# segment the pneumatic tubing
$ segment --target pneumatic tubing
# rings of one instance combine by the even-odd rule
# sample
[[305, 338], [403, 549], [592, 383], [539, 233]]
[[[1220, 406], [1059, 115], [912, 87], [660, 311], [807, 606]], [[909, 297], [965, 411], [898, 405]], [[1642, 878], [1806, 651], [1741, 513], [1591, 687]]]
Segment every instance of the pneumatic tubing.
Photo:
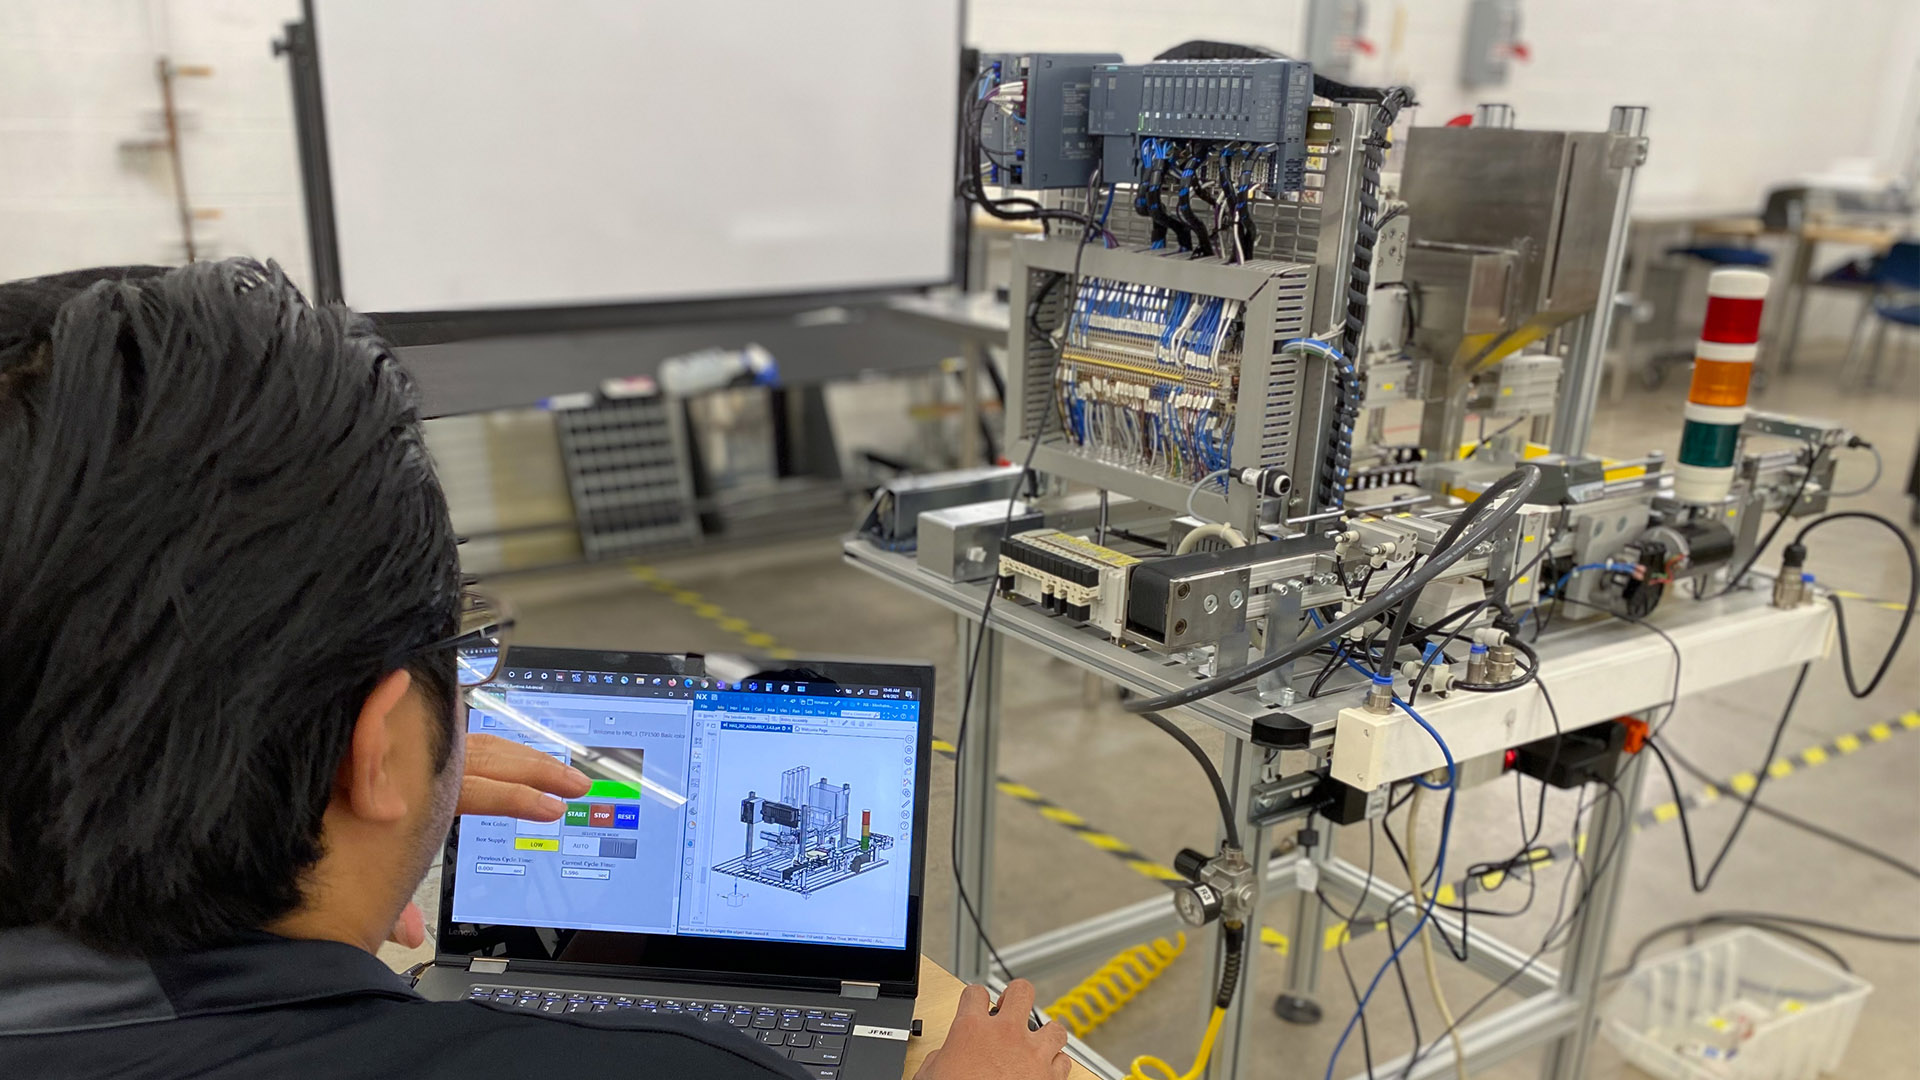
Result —
[[[1524, 464], [1496, 482], [1467, 508], [1425, 562], [1416, 570], [1311, 634], [1303, 636], [1292, 644], [1253, 663], [1156, 697], [1130, 699], [1123, 703], [1128, 712], [1159, 712], [1185, 705], [1231, 689], [1309, 653], [1398, 604], [1419, 591], [1517, 515], [1539, 483], [1542, 475], [1538, 467]], [[1503, 496], [1508, 496], [1503, 504], [1492, 505]]]

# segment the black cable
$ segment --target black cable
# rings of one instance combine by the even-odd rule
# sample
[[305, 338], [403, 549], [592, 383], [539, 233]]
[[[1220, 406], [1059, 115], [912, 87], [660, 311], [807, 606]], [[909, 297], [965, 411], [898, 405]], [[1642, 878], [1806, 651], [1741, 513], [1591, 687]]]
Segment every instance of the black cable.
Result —
[[1824, 953], [1843, 969], [1850, 972], [1852, 968], [1836, 950], [1790, 928], [1799, 927], [1893, 945], [1920, 946], [1920, 935], [1899, 934], [1798, 916], [1764, 912], [1724, 911], [1666, 925], [1644, 936], [1635, 946], [1625, 965], [1604, 977], [1616, 978], [1631, 972], [1648, 945], [1662, 937], [1711, 925], [1737, 925], [1752, 926], [1796, 939]]
[[[1400, 602], [1446, 570], [1515, 516], [1538, 484], [1542, 473], [1537, 467], [1525, 464], [1500, 479], [1454, 521], [1419, 571], [1391, 585], [1331, 623], [1250, 664], [1156, 697], [1131, 700], [1124, 707], [1133, 712], [1163, 711], [1229, 690], [1309, 653]], [[1511, 495], [1501, 505], [1488, 509], [1501, 495]]]
[[[1361, 994], [1345, 951], [1345, 935], [1335, 946], [1336, 955], [1357, 1009], [1361, 1004]], [[1374, 1068], [1369, 1027], [1363, 1009], [1361, 1009], [1359, 1026], [1365, 1073], [1369, 1080], [1374, 1080]], [[1314, 895], [1320, 904], [1337, 919], [1342, 915], [1322, 891], [1316, 889]], [[1355, 918], [1359, 914], [1356, 907]], [[1353, 919], [1347, 919], [1349, 925]]]
[[1491, 441], [1532, 417], [1523, 415], [1497, 429], [1493, 432], [1480, 438], [1477, 443], [1462, 456], [1462, 460], [1470, 459], [1481, 449], [1489, 445]]
[[1677, 709], [1682, 685], [1682, 653], [1677, 643], [1666, 631], [1642, 618], [1613, 610], [1596, 604], [1565, 597], [1556, 597], [1556, 601], [1586, 607], [1647, 630], [1661, 637], [1671, 651], [1674, 662], [1674, 674], [1671, 692], [1666, 712], [1659, 721], [1651, 726], [1650, 736], [1659, 734], [1671, 719]]
[[1855, 699], [1863, 699], [1873, 693], [1887, 673], [1902, 644], [1914, 617], [1914, 609], [1920, 602], [1920, 558], [1912, 542], [1901, 528], [1883, 516], [1866, 511], [1846, 510], [1822, 515], [1800, 529], [1788, 550], [1804, 549], [1805, 538], [1817, 528], [1831, 522], [1852, 519], [1871, 521], [1890, 531], [1901, 544], [1907, 556], [1909, 579], [1906, 607], [1894, 636], [1881, 663], [1863, 690], [1857, 683], [1854, 675], [1850, 643], [1843, 606], [1838, 595], [1830, 595], [1829, 599], [1834, 609], [1841, 653], [1842, 669], [1849, 692]]
[[1781, 508], [1779, 515], [1742, 566], [1729, 577], [1727, 584], [1718, 595], [1726, 595], [1738, 587], [1742, 579], [1764, 553], [1799, 503], [1822, 459], [1829, 452], [1829, 447], [1824, 445], [1816, 450], [1792, 497]]
[[[989, 936], [977, 909], [968, 894], [961, 875], [959, 854], [960, 776], [967, 725], [980, 659], [986, 639], [991, 632], [989, 620], [998, 589], [990, 583], [982, 607], [978, 630], [968, 662], [954, 742], [955, 825], [950, 835], [950, 860], [957, 895], [972, 924], [996, 965], [1011, 978], [1013, 974], [998, 953]], [[1072, 317], [1081, 281], [1082, 259], [1094, 231], [1089, 227], [1080, 237], [1062, 312], [1062, 325]], [[1030, 474], [1036, 451], [1044, 436], [1048, 412], [1043, 413], [1040, 430], [1032, 431], [1028, 449], [1022, 464], [1022, 475]], [[1048, 332], [1037, 326], [1039, 311], [1051, 287], [1043, 284], [1027, 314], [1031, 326], [1044, 335]], [[1003, 532], [1010, 529], [1019, 499], [1020, 489], [1018, 484], [1009, 495], [1003, 523]], [[1051, 369], [1059, 356], [1055, 349], [1049, 364], [1048, 382], [1052, 377]], [[1043, 1025], [1046, 1021], [1035, 1006], [1034, 1019]]]
[[1672, 768], [1657, 739], [1649, 735], [1645, 743], [1654, 753], [1668, 781], [1678, 814], [1688, 866], [1690, 883], [1695, 893], [1706, 892], [1734, 845], [1753, 808], [1753, 804], [1769, 777], [1768, 771], [1774, 759], [1796, 703], [1811, 668], [1809, 663], [1802, 666], [1777, 723], [1761, 765], [1755, 771], [1755, 784], [1744, 800], [1740, 813], [1721, 848], [1703, 877], [1699, 873], [1690, 825], [1683, 796]]
[[980, 130], [986, 111], [992, 104], [990, 96], [979, 96], [980, 87], [989, 77], [989, 72], [983, 70], [970, 85], [964, 115], [961, 191], [962, 197], [1000, 220], [1069, 221], [1104, 235], [1110, 235], [1093, 217], [1078, 212], [1044, 207], [1035, 200], [1023, 197], [992, 199], [987, 196], [980, 175], [979, 160], [986, 152]]
[[[1518, 871], [1525, 869], [1528, 885], [1528, 896], [1519, 908], [1509, 911], [1475, 908], [1463, 901], [1458, 905], [1438, 904], [1439, 909], [1459, 914], [1461, 918], [1462, 948], [1455, 951], [1449, 943], [1449, 951], [1462, 962], [1467, 958], [1465, 935], [1471, 915], [1500, 918], [1517, 917], [1530, 909], [1537, 890], [1534, 854], [1545, 823], [1545, 807], [1549, 785], [1542, 781], [1538, 785], [1539, 792], [1534, 824], [1530, 832], [1526, 826], [1524, 807], [1524, 790], [1521, 784], [1522, 773], [1515, 772], [1518, 818], [1521, 828], [1521, 844], [1517, 853], [1503, 860], [1470, 864], [1462, 877], [1467, 880], [1482, 878], [1488, 873], [1502, 874], [1502, 884]], [[1556, 736], [1564, 734], [1557, 708], [1545, 683], [1543, 679], [1538, 684], [1553, 723]], [[1557, 738], [1545, 771], [1551, 775], [1558, 761], [1562, 744]], [[1389, 831], [1389, 837], [1404, 867], [1408, 861]], [[1447, 941], [1444, 925], [1435, 920], [1434, 925], [1440, 929], [1443, 941]]]
[[[1920, 879], [1920, 866], [1905, 862], [1895, 856], [1843, 834], [1754, 799], [1753, 809], [1788, 825], [1882, 863], [1909, 877]], [[1678, 748], [1670, 745], [1664, 747], [1666, 754], [1684, 770], [1705, 784], [1717, 786], [1716, 780], [1685, 757]]]
[[1750, 926], [1793, 939], [1825, 955], [1844, 971], [1850, 973], [1854, 970], [1845, 957], [1832, 947], [1801, 931], [1760, 919], [1730, 918], [1714, 915], [1709, 915], [1663, 926], [1642, 938], [1635, 946], [1628, 961], [1621, 967], [1606, 973], [1601, 977], [1607, 981], [1615, 980], [1630, 974], [1647, 946], [1661, 938], [1684, 931], [1687, 936], [1686, 944], [1693, 944], [1695, 930], [1714, 925]]
[[[1577, 811], [1572, 831], [1576, 844], [1573, 862], [1581, 868], [1586, 881], [1573, 909], [1562, 919], [1556, 910], [1556, 922], [1550, 926], [1539, 947], [1524, 961], [1466, 1009], [1458, 1014], [1452, 1024], [1426, 1046], [1417, 1048], [1399, 1074], [1400, 1079], [1409, 1077], [1421, 1059], [1444, 1043], [1458, 1027], [1494, 999], [1552, 949], [1557, 938], [1578, 919], [1590, 900], [1594, 888], [1619, 850], [1630, 829], [1624, 824], [1615, 831], [1613, 842], [1591, 873], [1586, 872], [1584, 860], [1578, 853], [1577, 839], [1580, 833], [1581, 813]], [[1609, 794], [1618, 801], [1624, 813], [1625, 800], [1614, 784], [1608, 781], [1605, 785]], [[1563, 885], [1561, 905], [1565, 903], [1565, 889]]]
[[1877, 942], [1905, 946], [1920, 946], [1920, 935], [1898, 933], [1798, 916], [1773, 913], [1735, 910], [1715, 913], [1706, 917], [1727, 921], [1738, 920], [1745, 921], [1758, 920], [1800, 927]]
[[1127, 529], [1109, 526], [1108, 532], [1110, 536], [1130, 541], [1155, 550], [1159, 554], [1171, 554], [1165, 542]]
[[1139, 714], [1146, 720], [1162, 730], [1189, 752], [1204, 771], [1215, 795], [1221, 815], [1228, 845], [1240, 848], [1240, 836], [1232, 806], [1232, 801], [1221, 775], [1207, 754], [1191, 736], [1164, 716], [1150, 712]]

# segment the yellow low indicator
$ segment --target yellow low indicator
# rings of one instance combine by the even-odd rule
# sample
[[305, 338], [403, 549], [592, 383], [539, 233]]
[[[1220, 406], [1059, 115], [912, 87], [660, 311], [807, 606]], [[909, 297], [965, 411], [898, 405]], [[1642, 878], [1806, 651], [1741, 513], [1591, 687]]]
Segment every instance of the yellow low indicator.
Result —
[[559, 851], [559, 842], [558, 838], [521, 837], [516, 839], [515, 847], [519, 850], [542, 851]]
[[1325, 948], [1330, 950], [1351, 939], [1350, 925], [1344, 922], [1327, 928], [1325, 932]]

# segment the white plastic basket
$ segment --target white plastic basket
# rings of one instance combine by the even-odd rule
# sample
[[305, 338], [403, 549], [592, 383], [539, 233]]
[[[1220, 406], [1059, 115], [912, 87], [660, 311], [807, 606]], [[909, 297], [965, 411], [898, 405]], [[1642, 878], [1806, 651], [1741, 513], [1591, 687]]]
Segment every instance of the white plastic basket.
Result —
[[1641, 964], [1625, 979], [1604, 1010], [1603, 1031], [1630, 1062], [1650, 1074], [1670, 1080], [1810, 1080], [1839, 1066], [1872, 985], [1755, 929], [1742, 928]]

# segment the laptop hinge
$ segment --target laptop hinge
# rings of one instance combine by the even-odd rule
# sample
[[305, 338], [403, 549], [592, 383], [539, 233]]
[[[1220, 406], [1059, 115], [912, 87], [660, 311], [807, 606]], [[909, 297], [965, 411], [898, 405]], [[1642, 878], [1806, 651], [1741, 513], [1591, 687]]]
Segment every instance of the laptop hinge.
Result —
[[877, 999], [879, 995], [880, 984], [876, 982], [843, 981], [840, 985], [839, 995], [847, 998], [862, 999]]
[[508, 966], [508, 961], [503, 959], [479, 958], [470, 958], [468, 969], [471, 973], [490, 974], [497, 974], [504, 973]]

